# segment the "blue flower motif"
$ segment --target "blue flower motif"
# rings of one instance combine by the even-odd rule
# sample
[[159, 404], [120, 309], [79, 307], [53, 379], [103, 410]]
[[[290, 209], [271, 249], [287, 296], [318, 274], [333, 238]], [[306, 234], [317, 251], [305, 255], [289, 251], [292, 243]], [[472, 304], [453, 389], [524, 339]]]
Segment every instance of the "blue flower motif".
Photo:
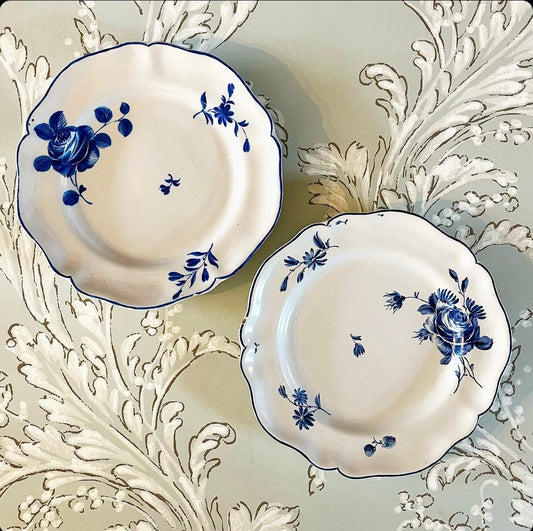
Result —
[[241, 130], [244, 136], [243, 151], [250, 152], [250, 143], [246, 133], [245, 128], [250, 124], [245, 120], [236, 120], [232, 106], [236, 104], [231, 98], [236, 87], [230, 82], [227, 87], [228, 96], [222, 95], [220, 105], [211, 108], [207, 108], [207, 97], [206, 92], [203, 92], [200, 98], [201, 109], [193, 115], [193, 119], [200, 114], [204, 116], [207, 124], [214, 125], [214, 118], [217, 119], [219, 125], [223, 125], [225, 128], [229, 124], [233, 124], [233, 131], [236, 138]]
[[313, 237], [313, 242], [315, 247], [304, 253], [300, 261], [292, 256], [288, 256], [284, 259], [284, 263], [290, 270], [287, 276], [283, 280], [280, 287], [280, 291], [286, 291], [290, 277], [294, 272], [298, 271], [296, 283], [302, 282], [306, 270], [314, 270], [318, 267], [324, 266], [327, 261], [327, 253], [329, 249], [337, 247], [339, 246], [329, 244], [329, 239], [324, 242], [317, 231]]
[[292, 397], [295, 404], [300, 405], [298, 406], [304, 405], [307, 403], [308, 397], [306, 391], [302, 389], [299, 388], [294, 390]]
[[393, 313], [402, 308], [403, 303], [407, 297], [402, 296], [399, 292], [395, 291], [394, 292], [388, 293], [384, 295], [386, 299], [385, 307], [388, 309], [393, 311]]
[[323, 249], [318, 250], [312, 249], [305, 253], [303, 257], [303, 262], [308, 269], [315, 270], [317, 266], [324, 266], [327, 260], [326, 255], [326, 251]]
[[300, 430], [304, 429], [309, 430], [309, 426], [313, 426], [315, 420], [313, 414], [308, 407], [301, 406], [296, 410], [294, 410], [293, 418], [296, 422], [296, 426], [298, 426]]
[[[111, 146], [112, 141], [109, 134], [99, 132], [112, 121], [113, 114], [110, 108], [101, 106], [94, 110], [96, 121], [105, 124], [95, 131], [88, 125], [73, 126], [68, 124], [63, 111], [57, 111], [52, 114], [47, 123], [41, 123], [34, 127], [34, 131], [39, 138], [48, 142], [47, 155], [42, 155], [35, 158], [33, 164], [35, 170], [39, 172], [45, 172], [52, 168], [60, 174], [68, 178], [75, 189], [64, 192], [63, 197], [63, 203], [68, 206], [73, 206], [82, 198], [86, 203], [91, 204], [82, 194], [88, 189], [83, 185], [79, 185], [77, 179], [77, 173], [86, 171], [94, 167], [100, 156], [100, 150]], [[123, 115], [117, 120], [119, 132], [126, 136], [130, 134], [133, 126], [129, 120], [123, 117], [130, 111], [129, 105], [123, 101], [120, 108]]]
[[367, 457], [370, 457], [375, 454], [376, 448], [377, 447], [372, 444], [368, 444], [364, 446], [364, 452]]
[[396, 443], [396, 438], [392, 436], [386, 436], [382, 438], [381, 443], [384, 448], [388, 448], [393, 447]]
[[[315, 420], [314, 415], [317, 411], [321, 411], [330, 416], [330, 413], [323, 408], [321, 402], [320, 394], [317, 394], [314, 399], [314, 404], [308, 404], [308, 395], [305, 389], [298, 388], [293, 390], [292, 399], [288, 396], [286, 389], [284, 385], [279, 385], [278, 390], [280, 396], [288, 401], [295, 407], [293, 418], [300, 430], [304, 429], [308, 430], [311, 425], [312, 427]], [[256, 352], [259, 345], [256, 343]]]
[[218, 124], [222, 124], [226, 127], [228, 123], [233, 123], [233, 117], [234, 113], [231, 109], [231, 105], [228, 103], [222, 103], [218, 106], [213, 108], [214, 117], [218, 119]]
[[41, 172], [48, 171], [51, 167], [60, 174], [71, 177], [76, 171], [82, 172], [93, 167], [100, 156], [99, 147], [105, 148], [111, 145], [111, 140], [107, 134], [103, 133], [96, 135], [92, 128], [86, 125], [79, 126], [69, 126], [63, 112], [57, 111], [51, 115], [48, 123], [41, 123], [34, 128], [35, 132], [39, 138], [48, 141], [48, 155], [37, 157], [34, 161], [34, 168]]
[[396, 443], [396, 437], [388, 435], [382, 438], [382, 439], [378, 441], [374, 438], [372, 442], [363, 447], [364, 452], [367, 457], [372, 457], [375, 453], [378, 446], [385, 448], [392, 448]]
[[458, 284], [459, 297], [449, 289], [438, 289], [425, 300], [420, 297], [418, 291], [412, 296], [407, 297], [395, 292], [385, 294], [387, 301], [385, 306], [394, 311], [402, 307], [403, 302], [407, 299], [415, 299], [422, 302], [418, 309], [419, 313], [427, 316], [422, 328], [414, 332], [414, 337], [420, 341], [430, 340], [437, 348], [442, 356], [440, 363], [447, 366], [455, 357], [459, 362], [459, 368], [454, 371], [458, 379], [456, 392], [460, 382], [464, 376], [469, 376], [481, 387], [474, 374], [474, 366], [468, 362], [466, 355], [475, 348], [482, 350], [489, 350], [493, 344], [493, 339], [487, 336], [481, 336], [479, 321], [487, 318], [483, 306], [477, 305], [474, 300], [467, 298], [465, 293], [470, 282], [466, 276], [460, 283], [458, 274], [450, 268], [449, 273], [451, 278]]
[[365, 353], [365, 349], [363, 345], [360, 342], [362, 338], [358, 335], [350, 334], [351, 339], [354, 341], [354, 345], [353, 352], [356, 358], [364, 354]]

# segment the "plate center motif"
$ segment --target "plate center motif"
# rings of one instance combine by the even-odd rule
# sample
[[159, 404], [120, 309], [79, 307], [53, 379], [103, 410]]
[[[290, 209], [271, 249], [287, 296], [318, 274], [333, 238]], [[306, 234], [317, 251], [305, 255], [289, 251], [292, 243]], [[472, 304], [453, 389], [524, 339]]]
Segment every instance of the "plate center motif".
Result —
[[[171, 94], [160, 95], [154, 87], [154, 94], [141, 100], [131, 93], [128, 97], [131, 109], [129, 116], [136, 126], [127, 139], [127, 147], [113, 141], [113, 157], [102, 156], [97, 165], [83, 176], [88, 184], [87, 197], [91, 199], [92, 205], [80, 204], [66, 212], [81, 236], [94, 246], [108, 247], [110, 252], [122, 257], [140, 259], [156, 263], [171, 259], [178, 253], [186, 254], [190, 249], [183, 248], [183, 242], [214, 238], [213, 229], [218, 230], [217, 220], [231, 219], [230, 211], [239, 201], [239, 182], [242, 177], [228, 153], [241, 148], [224, 131], [214, 127], [208, 128], [193, 117], [197, 102], [192, 96], [184, 103]], [[216, 185], [223, 179], [227, 182], [224, 188]], [[164, 193], [161, 187], [168, 187], [168, 194]], [[180, 226], [185, 233], [177, 231]]]
[[[331, 417], [323, 421], [345, 426], [364, 425], [379, 432], [382, 422], [404, 418], [406, 422], [414, 422], [418, 417], [428, 415], [439, 403], [428, 404], [422, 400], [434, 385], [448, 386], [447, 378], [442, 378], [439, 353], [431, 342], [422, 343], [414, 352], [414, 330], [420, 327], [420, 316], [416, 311], [394, 314], [386, 309], [383, 299], [367, 289], [369, 278], [360, 271], [372, 271], [373, 281], [380, 286], [406, 285], [415, 282], [429, 290], [437, 274], [431, 270], [413, 270], [413, 258], [399, 253], [394, 256], [395, 268], [390, 268], [391, 254], [365, 250], [359, 254], [336, 256], [332, 250], [319, 275], [309, 274], [287, 298], [279, 323], [278, 357], [285, 368], [287, 382], [294, 378], [294, 385], [319, 390], [323, 400], [333, 404]], [[386, 396], [377, 397], [368, 388], [369, 379], [375, 380], [375, 389], [387, 389]], [[364, 344], [365, 353], [355, 357], [356, 344]], [[353, 340], [354, 331], [365, 340]], [[399, 334], [397, 330], [405, 330], [406, 334]]]

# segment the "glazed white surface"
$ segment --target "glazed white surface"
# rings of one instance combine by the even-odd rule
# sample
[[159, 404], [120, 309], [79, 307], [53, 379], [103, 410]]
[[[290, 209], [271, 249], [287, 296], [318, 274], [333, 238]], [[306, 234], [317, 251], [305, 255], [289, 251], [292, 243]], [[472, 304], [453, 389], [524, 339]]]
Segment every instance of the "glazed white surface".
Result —
[[[151, 307], [170, 303], [178, 289], [168, 276], [171, 271], [183, 271], [190, 253], [206, 251], [211, 247], [219, 266], [209, 265], [209, 280], [203, 281], [200, 271], [192, 284], [186, 284], [177, 300], [208, 291], [239, 268], [255, 250], [271, 229], [279, 213], [281, 198], [280, 157], [270, 118], [242, 80], [221, 62], [211, 57], [164, 44], [145, 45], [132, 43], [85, 58], [72, 64], [59, 75], [44, 98], [28, 118], [28, 133], [19, 148], [19, 211], [24, 225], [44, 250], [53, 266], [84, 292], [132, 307]], [[38, 173], [33, 166], [34, 158], [46, 154], [47, 143], [34, 133], [35, 125], [47, 122], [54, 112], [62, 109], [70, 125], [95, 124], [94, 109], [104, 105], [113, 110], [117, 116], [121, 101], [131, 106], [127, 117], [133, 124], [133, 131], [125, 138], [110, 128], [111, 146], [102, 150], [95, 166], [76, 176], [88, 188], [84, 195], [92, 204], [80, 200], [74, 207], [62, 204], [63, 193], [71, 187], [69, 180], [52, 169]], [[208, 124], [201, 112], [201, 95], [206, 94], [207, 108], [218, 107], [230, 84], [235, 89], [232, 95], [234, 119], [250, 124], [234, 135], [234, 122]], [[169, 174], [181, 182], [165, 196], [159, 188]], [[251, 144], [248, 152], [243, 151], [244, 134]]]
[[[310, 226], [265, 262], [254, 281], [246, 321], [241, 330], [243, 349], [242, 368], [251, 388], [255, 411], [261, 423], [274, 437], [304, 453], [313, 464], [326, 469], [337, 468], [345, 475], [356, 477], [404, 474], [422, 469], [439, 459], [448, 449], [474, 429], [478, 416], [491, 406], [499, 379], [510, 353], [510, 335], [506, 317], [497, 296], [490, 276], [464, 245], [448, 237], [421, 218], [402, 212], [386, 211], [381, 213], [337, 216], [327, 223]], [[465, 294], [485, 309], [486, 319], [479, 320], [480, 333], [494, 339], [489, 350], [472, 349], [465, 357], [475, 368], [475, 379], [464, 377], [459, 383], [454, 371], [461, 368], [459, 356], [453, 356], [449, 364], [441, 365], [442, 356], [433, 341], [418, 341], [413, 335], [427, 319], [417, 311], [422, 302], [407, 299], [396, 312], [387, 309], [385, 295], [395, 291], [409, 297], [418, 291], [422, 299], [441, 288], [457, 293], [458, 285], [450, 276], [450, 268], [469, 281]], [[285, 385], [289, 396], [294, 389], [306, 389], [310, 404], [317, 393], [329, 415], [319, 410], [314, 413], [315, 425], [299, 430], [293, 418], [294, 408], [277, 393], [279, 385]], [[289, 278], [287, 291], [280, 291], [280, 285], [290, 268], [284, 261], [287, 257], [300, 257], [317, 248], [313, 240], [315, 233], [328, 245], [325, 264], [315, 264], [315, 269], [299, 266]], [[364, 445], [388, 435], [396, 438], [394, 447], [377, 449], [371, 457], [365, 456]], [[359, 336], [366, 352], [356, 358], [351, 334]], [[295, 276], [303, 268], [305, 273], [299, 283]]]

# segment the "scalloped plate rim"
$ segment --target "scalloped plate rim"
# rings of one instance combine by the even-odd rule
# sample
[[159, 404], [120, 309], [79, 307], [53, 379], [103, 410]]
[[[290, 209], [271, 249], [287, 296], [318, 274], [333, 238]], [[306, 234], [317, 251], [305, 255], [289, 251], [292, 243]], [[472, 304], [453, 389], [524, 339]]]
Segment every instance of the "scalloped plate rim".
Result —
[[[281, 146], [275, 134], [275, 125], [273, 119], [239, 73], [221, 59], [210, 53], [192, 49], [188, 49], [168, 42], [156, 42], [128, 41], [109, 48], [103, 49], [83, 55], [67, 63], [55, 76], [44, 94], [33, 107], [25, 122], [25, 132], [18, 143], [16, 151], [17, 184], [16, 189], [16, 197], [17, 217], [22, 227], [40, 249], [54, 272], [61, 277], [69, 280], [76, 290], [85, 295], [125, 308], [143, 310], [162, 308], [215, 289], [221, 282], [235, 275], [247, 264], [273, 231], [280, 217], [284, 194], [282, 164], [282, 153]], [[252, 251], [238, 267], [228, 274], [219, 277], [215, 276], [213, 281], [207, 288], [187, 294], [175, 300], [171, 300], [157, 305], [129, 305], [103, 296], [90, 293], [80, 288], [76, 283], [72, 275], [66, 274], [57, 269], [50, 259], [47, 253], [41, 244], [33, 235], [24, 222], [20, 212], [20, 192], [19, 181], [20, 177], [19, 158], [20, 150], [24, 141], [30, 134], [30, 121], [37, 108], [44, 102], [60, 75], [72, 65], [90, 57], [96, 56], [116, 49], [136, 45], [140, 45], [145, 47], [164, 46], [177, 49], [213, 59], [227, 68], [240, 80], [257, 105], [263, 110], [270, 124], [270, 136], [274, 142], [278, 153], [278, 183], [280, 191], [276, 217], [264, 236]]]
[[[271, 253], [263, 262], [257, 271], [251, 285], [248, 297], [247, 308], [239, 332], [239, 340], [241, 347], [240, 370], [247, 384], [254, 416], [263, 430], [277, 442], [296, 451], [301, 455], [313, 466], [324, 471], [335, 471], [348, 479], [365, 479], [379, 477], [403, 477], [422, 472], [430, 468], [439, 462], [456, 444], [472, 435], [478, 426], [481, 417], [490, 410], [496, 398], [501, 381], [512, 354], [512, 335], [511, 328], [507, 314], [497, 290], [493, 277], [488, 269], [478, 261], [477, 257], [465, 243], [447, 234], [441, 229], [419, 214], [399, 209], [384, 209], [367, 212], [354, 213], [350, 212], [337, 214], [325, 221], [313, 223], [302, 228], [291, 239]], [[424, 221], [429, 227], [438, 231], [452, 242], [457, 242], [474, 258], [476, 266], [481, 268], [489, 277], [495, 296], [505, 318], [506, 326], [510, 348], [503, 367], [495, 383], [495, 392], [489, 406], [479, 413], [471, 408], [474, 418], [474, 426], [463, 436], [459, 438], [441, 455], [423, 467], [411, 471], [399, 473], [352, 475], [345, 473], [339, 466], [327, 467], [321, 466], [315, 462], [300, 448], [281, 439], [272, 433], [265, 427], [258, 414], [251, 383], [246, 374], [244, 366], [246, 350], [251, 346], [243, 341], [243, 332], [252, 307], [252, 298], [255, 286], [266, 264], [284, 249], [294, 242], [305, 232], [314, 227], [330, 226], [333, 221], [342, 217], [360, 217], [391, 213], [405, 214]]]

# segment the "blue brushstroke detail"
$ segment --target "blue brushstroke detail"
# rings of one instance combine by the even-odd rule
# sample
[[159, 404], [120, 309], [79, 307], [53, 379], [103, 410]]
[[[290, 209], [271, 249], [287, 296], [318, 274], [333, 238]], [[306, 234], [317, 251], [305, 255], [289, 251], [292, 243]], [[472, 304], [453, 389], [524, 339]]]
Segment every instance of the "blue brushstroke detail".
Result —
[[238, 121], [235, 117], [233, 107], [235, 103], [231, 98], [234, 92], [235, 87], [233, 83], [229, 83], [227, 87], [228, 96], [222, 95], [220, 105], [211, 108], [207, 108], [207, 97], [206, 92], [203, 92], [200, 98], [201, 109], [193, 115], [193, 119], [200, 114], [204, 116], [207, 124], [213, 125], [216, 118], [218, 125], [222, 125], [226, 128], [228, 124], [233, 124], [234, 137], [238, 137], [240, 131], [244, 134], [243, 152], [249, 152], [251, 146], [245, 128], [250, 124], [245, 120]]
[[201, 272], [201, 282], [208, 282], [210, 278], [209, 265], [218, 269], [218, 260], [212, 251], [213, 243], [210, 247], [206, 252], [198, 251], [189, 253], [184, 267], [185, 273], [175, 271], [169, 272], [168, 277], [169, 281], [174, 282], [179, 289], [173, 296], [173, 300], [179, 299], [187, 283], [191, 289]]
[[168, 195], [169, 194], [172, 187], [179, 187], [181, 181], [178, 177], [178, 179], [174, 179], [172, 175], [169, 172], [168, 177], [168, 178], [164, 180], [164, 183], [168, 183], [166, 184], [162, 184], [159, 186], [160, 190], [164, 195]]
[[376, 451], [377, 447], [380, 446], [384, 448], [392, 448], [396, 443], [396, 437], [388, 435], [382, 438], [382, 439], [378, 441], [374, 438], [372, 442], [364, 446], [364, 452], [367, 457], [372, 457]]
[[361, 336], [350, 334], [351, 339], [355, 342], [354, 343], [353, 353], [357, 358], [365, 353], [365, 349], [361, 342]]

